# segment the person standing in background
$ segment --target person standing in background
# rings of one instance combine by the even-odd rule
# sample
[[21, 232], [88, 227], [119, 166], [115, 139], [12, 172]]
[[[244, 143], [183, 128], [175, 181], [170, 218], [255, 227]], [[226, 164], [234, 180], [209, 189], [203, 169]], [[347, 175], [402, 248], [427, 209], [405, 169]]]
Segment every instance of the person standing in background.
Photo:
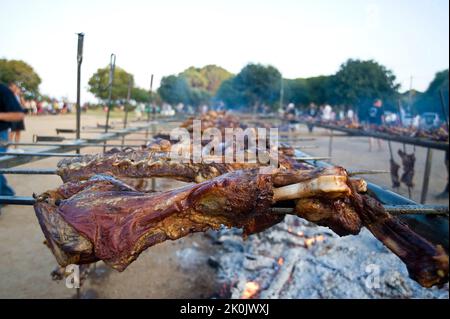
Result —
[[[4, 152], [7, 148], [1, 143], [8, 142], [8, 131], [10, 127], [12, 122], [20, 121], [24, 119], [24, 114], [21, 107], [18, 102], [14, 94], [6, 85], [0, 84], [0, 152]], [[13, 189], [9, 187], [5, 178], [1, 173], [0, 175], [0, 195], [12, 196], [16, 194]]]
[[[370, 126], [379, 126], [383, 124], [384, 122], [384, 117], [383, 104], [381, 100], [377, 98], [373, 104], [373, 105], [370, 109], [369, 107], [368, 117], [368, 121]], [[381, 140], [370, 137], [369, 140], [369, 152], [373, 151], [372, 150], [372, 146], [375, 140], [377, 141], [378, 146], [378, 150], [382, 150], [381, 144]]]
[[[9, 140], [12, 142], [19, 143], [20, 141], [21, 135], [21, 131], [25, 131], [25, 126], [23, 118], [21, 121], [11, 122], [10, 129]], [[12, 82], [9, 83], [9, 88], [14, 95], [18, 103], [21, 108], [22, 112], [26, 112], [25, 111], [22, 106], [24, 105], [22, 96], [22, 92], [20, 88], [16, 83]], [[17, 147], [17, 145], [13, 145], [15, 146], [11, 147], [17, 149], [14, 151], [20, 151]]]

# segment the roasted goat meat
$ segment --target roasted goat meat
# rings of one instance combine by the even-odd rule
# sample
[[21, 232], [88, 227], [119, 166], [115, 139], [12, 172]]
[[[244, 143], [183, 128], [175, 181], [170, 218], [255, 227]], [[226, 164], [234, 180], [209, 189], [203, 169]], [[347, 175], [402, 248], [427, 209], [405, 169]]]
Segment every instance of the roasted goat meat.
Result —
[[403, 167], [403, 173], [401, 177], [401, 182], [403, 182], [406, 186], [410, 187], [414, 187], [414, 181], [413, 183], [414, 175], [414, 169], [416, 158], [414, 154], [415, 153], [409, 154], [406, 153], [401, 150], [398, 150], [398, 153], [401, 158]]
[[[257, 158], [254, 162], [247, 161], [241, 162], [226, 163], [222, 157], [214, 163], [195, 163], [190, 159], [181, 161], [177, 159], [172, 159], [168, 151], [170, 143], [168, 140], [166, 145], [152, 144], [149, 149], [139, 150], [134, 150], [130, 149], [122, 150], [114, 149], [102, 154], [88, 154], [81, 157], [64, 159], [59, 162], [57, 166], [57, 174], [61, 177], [64, 182], [85, 180], [97, 174], [106, 174], [114, 176], [120, 179], [137, 178], [168, 177], [186, 182], [201, 182], [221, 175], [225, 173], [240, 169], [247, 169], [260, 167], [262, 165], [268, 165], [268, 163], [260, 164]], [[286, 148], [278, 153], [278, 167], [286, 169], [303, 169], [312, 168], [309, 164], [299, 162], [289, 156], [285, 156], [285, 152], [290, 154], [290, 149]]]
[[178, 189], [157, 193], [147, 193], [139, 192], [110, 176], [101, 175], [95, 176], [86, 181], [70, 182], [53, 191], [49, 191], [37, 197], [35, 212], [48, 243], [60, 265], [81, 264], [102, 260], [121, 272], [146, 248], [169, 239], [174, 240], [195, 232], [218, 228], [222, 225], [243, 228], [245, 236], [261, 231], [281, 221], [284, 216], [272, 213], [272, 207], [278, 202], [292, 203], [295, 214], [318, 224], [328, 226], [340, 235], [357, 234], [362, 226], [366, 227], [405, 263], [412, 278], [427, 287], [448, 281], [448, 257], [440, 246], [436, 247], [410, 230], [407, 226], [385, 212], [383, 206], [370, 197], [360, 194], [367, 187], [363, 180], [351, 180], [344, 169], [337, 167], [302, 171], [267, 168], [240, 170], [231, 172], [201, 183], [188, 185]]
[[392, 184], [393, 189], [394, 188], [398, 188], [400, 187], [400, 183], [399, 172], [400, 166], [395, 160], [391, 158], [390, 161], [390, 172]]

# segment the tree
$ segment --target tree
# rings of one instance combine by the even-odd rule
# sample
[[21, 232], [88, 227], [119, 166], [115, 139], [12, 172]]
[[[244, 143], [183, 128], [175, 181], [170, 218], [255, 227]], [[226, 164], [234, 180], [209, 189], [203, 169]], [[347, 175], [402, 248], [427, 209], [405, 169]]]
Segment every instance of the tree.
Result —
[[[107, 67], [98, 69], [97, 72], [92, 75], [88, 82], [89, 88], [88, 87], [89, 92], [93, 93], [97, 98], [104, 100], [108, 99], [109, 91], [108, 87], [109, 81], [109, 77], [110, 69], [108, 65]], [[116, 66], [114, 74], [114, 80], [112, 90], [112, 100], [125, 100], [128, 93], [128, 89], [130, 78], [133, 86], [134, 80], [132, 75], [121, 68]]]
[[[417, 98], [417, 101], [414, 106], [418, 113], [422, 113], [427, 111], [430, 112], [434, 112], [438, 113], [442, 116], [444, 116], [442, 109], [440, 94], [441, 90], [444, 96], [444, 100], [448, 104], [449, 94], [449, 70], [447, 69], [442, 71], [437, 72], [433, 80], [425, 92]], [[448, 109], [448, 105], [446, 105], [447, 111]]]
[[140, 103], [148, 103], [149, 101], [150, 95], [148, 91], [142, 88], [137, 87], [133, 87], [131, 93], [131, 100], [133, 100]]
[[306, 79], [308, 91], [310, 102], [313, 102], [317, 104], [333, 103], [333, 105], [336, 101], [333, 88], [334, 82], [334, 76], [316, 76], [318, 77], [313, 77]]
[[387, 69], [373, 60], [365, 61], [350, 59], [341, 65], [340, 69], [333, 78], [333, 84], [334, 88], [333, 92], [336, 96], [336, 102], [346, 105], [353, 106], [359, 109], [361, 115], [365, 116], [365, 110], [372, 104], [374, 100], [379, 98], [386, 101], [392, 100], [396, 96], [399, 85], [395, 83], [396, 78], [392, 71]]
[[271, 66], [266, 66], [259, 64], [249, 64], [243, 68], [230, 82], [226, 81], [222, 83], [223, 88], [219, 88], [217, 98], [222, 100], [228, 107], [253, 107], [254, 109], [263, 104], [266, 104], [274, 107], [279, 100], [280, 89], [281, 85], [281, 74], [277, 69]]
[[284, 100], [288, 103], [293, 103], [296, 105], [307, 105], [311, 100], [308, 87], [307, 79], [298, 78], [293, 80], [289, 79], [284, 79]]
[[239, 91], [234, 87], [234, 77], [233, 77], [223, 81], [216, 94], [215, 99], [216, 100], [221, 101], [229, 108], [238, 108], [242, 106], [241, 95]]
[[0, 59], [0, 82], [7, 83], [11, 82], [11, 81], [15, 82], [30, 95], [36, 96], [38, 93], [38, 88], [41, 82], [41, 78], [39, 76], [30, 65], [23, 61], [19, 60], [14, 60]]
[[218, 66], [214, 65], [208, 65], [201, 68], [190, 67], [181, 73], [180, 75], [184, 76], [188, 82], [188, 83], [191, 88], [202, 89], [209, 92], [212, 96], [216, 93], [222, 82], [230, 78], [232, 74], [226, 70]]
[[170, 75], [162, 78], [161, 81], [160, 86], [157, 91], [160, 96], [161, 96], [162, 100], [172, 105], [180, 103], [189, 104], [190, 102], [190, 89], [187, 81], [185, 77], [181, 76]]

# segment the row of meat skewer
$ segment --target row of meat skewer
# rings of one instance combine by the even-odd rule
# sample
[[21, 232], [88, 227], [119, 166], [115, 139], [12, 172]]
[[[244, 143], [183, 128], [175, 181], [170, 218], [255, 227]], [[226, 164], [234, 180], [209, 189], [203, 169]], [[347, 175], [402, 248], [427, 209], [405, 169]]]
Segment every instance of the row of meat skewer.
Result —
[[[442, 247], [431, 243], [417, 234], [397, 218], [389, 214], [377, 200], [367, 194], [367, 183], [362, 179], [353, 177], [343, 167], [316, 168], [308, 164], [299, 162], [293, 158], [293, 150], [288, 148], [277, 150], [278, 166], [274, 167], [259, 161], [238, 163], [210, 162], [195, 162], [190, 158], [180, 161], [173, 160], [168, 153], [174, 142], [160, 138], [143, 150], [115, 150], [105, 153], [64, 159], [58, 163], [57, 172], [65, 184], [36, 196], [34, 208], [48, 246], [61, 266], [72, 264], [87, 264], [102, 260], [118, 271], [123, 271], [147, 248], [167, 240], [175, 240], [196, 232], [201, 232], [223, 226], [242, 228], [244, 236], [260, 232], [282, 221], [287, 213], [292, 214], [322, 226], [327, 226], [340, 236], [357, 235], [363, 226], [404, 262], [411, 278], [426, 288], [448, 282], [448, 256]], [[161, 192], [150, 190], [145, 180], [157, 177], [169, 178], [190, 183], [180, 188]], [[224, 127], [240, 127], [239, 120], [224, 113], [208, 114], [207, 124], [202, 123], [202, 129], [213, 126]], [[256, 155], [248, 150], [244, 150], [246, 156]], [[190, 120], [183, 125], [189, 128]]]

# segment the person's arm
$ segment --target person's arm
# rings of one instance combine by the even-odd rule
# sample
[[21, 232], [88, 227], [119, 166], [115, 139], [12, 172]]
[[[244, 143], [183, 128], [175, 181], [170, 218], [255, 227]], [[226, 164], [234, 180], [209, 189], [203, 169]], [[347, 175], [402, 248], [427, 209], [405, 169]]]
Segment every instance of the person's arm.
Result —
[[24, 113], [22, 112], [7, 112], [5, 113], [0, 113], [0, 120], [4, 121], [15, 122], [20, 121], [24, 119]]

